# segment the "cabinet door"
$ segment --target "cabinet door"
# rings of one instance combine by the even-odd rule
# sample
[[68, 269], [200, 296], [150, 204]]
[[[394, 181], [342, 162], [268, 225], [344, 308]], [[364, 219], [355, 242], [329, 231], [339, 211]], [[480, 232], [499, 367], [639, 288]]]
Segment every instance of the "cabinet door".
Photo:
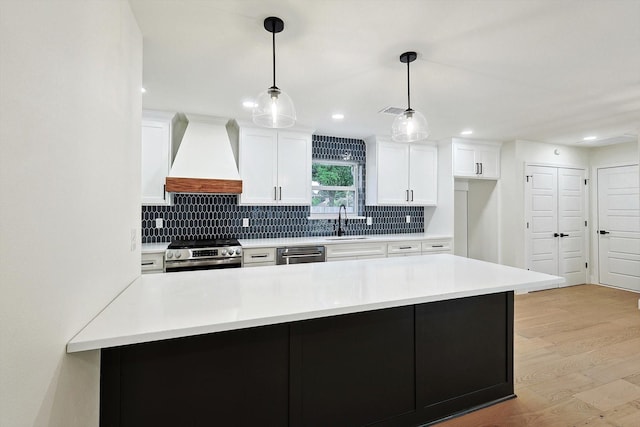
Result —
[[142, 184], [141, 188], [143, 205], [166, 205], [170, 204], [170, 200], [165, 190], [165, 181], [170, 169], [170, 154], [171, 146], [170, 121], [143, 120], [142, 124], [141, 151], [142, 164], [141, 167]]
[[480, 167], [481, 177], [491, 179], [498, 179], [500, 175], [500, 147], [494, 146], [485, 146], [483, 145], [476, 148], [476, 162], [480, 163]]
[[399, 205], [407, 205], [409, 197], [409, 183], [407, 169], [409, 162], [409, 148], [406, 144], [392, 143], [379, 143], [378, 152], [378, 180], [377, 184], [378, 188], [378, 204]]
[[453, 143], [453, 150], [454, 176], [461, 177], [477, 177], [478, 168], [476, 164], [477, 162], [475, 155], [475, 147], [467, 144]]
[[410, 203], [417, 205], [429, 205], [433, 206], [437, 204], [437, 148], [429, 145], [410, 145], [409, 166]]
[[289, 132], [278, 132], [278, 150], [277, 154], [278, 174], [278, 204], [303, 205], [311, 205], [311, 137], [309, 134]]
[[240, 196], [239, 200], [241, 204], [257, 204], [272, 205], [276, 203], [277, 177], [277, 135], [275, 131], [263, 129], [243, 128], [240, 133], [239, 173], [243, 181], [243, 192]]

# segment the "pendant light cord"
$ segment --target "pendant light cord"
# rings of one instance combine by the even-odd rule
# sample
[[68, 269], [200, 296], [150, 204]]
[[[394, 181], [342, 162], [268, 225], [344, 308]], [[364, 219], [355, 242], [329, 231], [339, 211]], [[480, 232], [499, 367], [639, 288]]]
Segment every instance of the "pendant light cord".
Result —
[[272, 35], [272, 45], [273, 65], [273, 87], [276, 87], [276, 63], [275, 44], [275, 32], [273, 32]]
[[408, 107], [409, 111], [411, 109], [410, 100], [410, 76], [409, 67], [410, 63], [411, 62], [407, 61], [407, 85], [408, 103]]

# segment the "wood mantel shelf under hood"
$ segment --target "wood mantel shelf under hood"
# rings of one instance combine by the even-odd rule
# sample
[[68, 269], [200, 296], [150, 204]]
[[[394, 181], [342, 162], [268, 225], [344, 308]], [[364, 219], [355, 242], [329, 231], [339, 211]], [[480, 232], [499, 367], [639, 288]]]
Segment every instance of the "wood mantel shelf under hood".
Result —
[[189, 193], [206, 193], [229, 194], [238, 194], [242, 193], [242, 180], [191, 178], [168, 177], [166, 179], [166, 191], [170, 192]]

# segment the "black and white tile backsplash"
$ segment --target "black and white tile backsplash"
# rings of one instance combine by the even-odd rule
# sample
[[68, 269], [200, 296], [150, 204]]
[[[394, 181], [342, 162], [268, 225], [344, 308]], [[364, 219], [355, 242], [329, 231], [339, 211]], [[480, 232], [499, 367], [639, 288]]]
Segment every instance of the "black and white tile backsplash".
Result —
[[[237, 195], [174, 194], [174, 206], [142, 206], [142, 243], [153, 243], [168, 242], [177, 239], [212, 238], [269, 238], [319, 236], [335, 234], [334, 220], [309, 220], [310, 206], [239, 206]], [[386, 206], [367, 206], [364, 197], [364, 181], [360, 193], [359, 216], [372, 217], [373, 225], [367, 226], [365, 220], [350, 220], [346, 229], [348, 235], [424, 232], [424, 207]], [[343, 160], [356, 161], [364, 170], [366, 155], [366, 146], [363, 140], [317, 135], [313, 135], [313, 158], [327, 160]], [[155, 218], [161, 218], [165, 221], [162, 229], [155, 228]], [[248, 218], [250, 226], [245, 228], [241, 226], [243, 218]], [[406, 223], [405, 219], [407, 215], [411, 216], [411, 223]]]

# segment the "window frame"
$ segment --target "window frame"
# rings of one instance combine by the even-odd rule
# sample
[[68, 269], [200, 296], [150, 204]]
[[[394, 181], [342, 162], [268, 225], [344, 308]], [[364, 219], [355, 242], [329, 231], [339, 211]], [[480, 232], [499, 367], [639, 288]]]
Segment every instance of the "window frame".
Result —
[[[359, 200], [360, 195], [358, 189], [360, 185], [359, 178], [359, 163], [355, 161], [327, 160], [320, 159], [312, 159], [312, 170], [314, 164], [330, 165], [335, 166], [350, 166], [353, 177], [353, 186], [313, 186], [313, 172], [312, 172], [311, 183], [312, 199], [314, 190], [341, 191], [354, 192], [354, 201], [353, 212], [348, 212], [349, 218], [358, 218]], [[338, 212], [332, 213], [317, 213], [313, 212], [314, 205], [310, 205], [310, 215], [309, 219], [332, 219], [337, 217]]]

